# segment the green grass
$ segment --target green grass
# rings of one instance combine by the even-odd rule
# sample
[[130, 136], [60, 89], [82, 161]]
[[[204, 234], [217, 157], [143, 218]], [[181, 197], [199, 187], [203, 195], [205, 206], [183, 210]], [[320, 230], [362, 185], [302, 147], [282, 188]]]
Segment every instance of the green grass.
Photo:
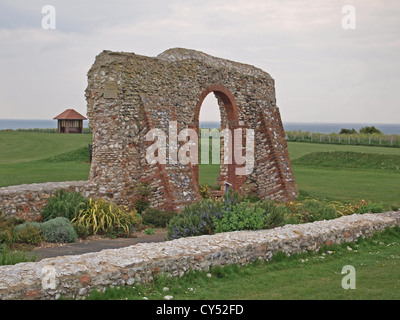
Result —
[[6, 246], [0, 246], [0, 266], [5, 265], [13, 265], [24, 262], [32, 262], [36, 261], [36, 256], [30, 256], [27, 252], [21, 251], [13, 251], [9, 248]]
[[[397, 149], [372, 147], [348, 146], [333, 146], [312, 144], [313, 148], [308, 148], [308, 151], [314, 151], [316, 146], [320, 146], [322, 150], [327, 150], [327, 147], [333, 147], [332, 150], [323, 152], [312, 152], [307, 154], [301, 155], [300, 147], [304, 146], [308, 147], [311, 144], [297, 143], [291, 143], [289, 147], [294, 157], [292, 161], [292, 167], [298, 187], [302, 195], [348, 202], [353, 202], [364, 199], [373, 202], [383, 203], [385, 208], [389, 210], [392, 205], [399, 206], [400, 202], [400, 178], [399, 174], [400, 162], [400, 153], [396, 153]], [[344, 151], [337, 151], [338, 147], [351, 147]]]
[[333, 152], [318, 152], [307, 154], [292, 161], [292, 165], [296, 165], [311, 167], [340, 169], [371, 170], [382, 172], [387, 172], [400, 173], [400, 155], [391, 155], [370, 153], [350, 152], [335, 151]]
[[288, 147], [290, 159], [293, 160], [301, 157], [307, 154], [317, 152], [331, 152], [336, 151], [351, 152], [368, 153], [372, 153], [390, 155], [400, 155], [400, 148], [378, 147], [368, 146], [346, 145], [336, 145], [311, 143], [291, 142], [287, 142]]
[[65, 181], [78, 180], [87, 180], [90, 168], [89, 157], [89, 150], [88, 146], [92, 138], [90, 134], [81, 134], [74, 135], [70, 134], [7, 132], [0, 132], [0, 187], [23, 184], [36, 183]]
[[216, 184], [218, 175], [219, 175], [220, 169], [220, 165], [218, 164], [200, 164], [199, 167], [199, 183], [200, 185], [207, 184], [210, 186]]
[[26, 162], [47, 158], [82, 147], [86, 147], [92, 142], [92, 138], [91, 134], [68, 134], [19, 132], [4, 131], [0, 131], [0, 164], [6, 164]]
[[296, 181], [301, 193], [308, 196], [319, 198], [324, 198], [328, 200], [335, 200], [349, 202], [356, 202], [363, 199], [374, 202], [382, 202], [387, 207], [393, 204], [400, 204], [400, 193], [399, 195], [400, 182], [398, 178], [391, 173], [380, 173], [372, 171], [356, 171], [336, 169], [315, 169], [311, 168], [294, 166], [293, 168]]
[[[258, 261], [249, 265], [241, 267], [234, 265], [223, 267], [214, 267], [208, 272], [191, 272], [180, 278], [156, 277], [154, 281], [148, 285], [136, 284], [130, 287], [114, 288], [108, 288], [105, 293], [93, 292], [88, 299], [98, 300], [102, 299], [143, 300], [143, 296], [149, 299], [161, 300], [166, 295], [172, 295], [174, 300], [271, 300], [360, 300], [391, 299], [398, 300], [400, 296], [400, 228], [396, 227], [377, 234], [373, 238], [361, 239], [357, 242], [321, 248], [317, 253], [312, 252], [296, 254], [289, 256], [281, 252], [274, 256], [271, 261], [264, 262]], [[355, 267], [356, 277], [356, 288], [345, 290], [342, 286], [342, 280], [345, 275], [341, 274], [342, 268], [347, 265]]]

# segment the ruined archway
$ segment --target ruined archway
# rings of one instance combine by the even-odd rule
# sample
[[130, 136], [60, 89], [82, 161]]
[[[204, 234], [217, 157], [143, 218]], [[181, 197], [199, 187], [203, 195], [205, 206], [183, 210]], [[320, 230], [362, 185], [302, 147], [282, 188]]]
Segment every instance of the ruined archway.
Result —
[[[217, 99], [220, 111], [221, 119], [221, 132], [229, 130], [230, 137], [233, 137], [234, 129], [239, 127], [239, 111], [233, 94], [225, 87], [219, 84], [212, 84], [205, 89], [200, 95], [196, 107], [194, 117], [194, 123], [195, 129], [200, 137], [199, 128], [199, 120], [200, 112], [204, 99], [210, 94], [214, 94]], [[232, 186], [236, 190], [240, 188], [240, 184], [243, 182], [238, 175], [234, 174], [238, 166], [234, 158], [230, 155], [228, 164], [224, 163], [224, 147], [227, 142], [222, 136], [221, 138], [221, 147], [222, 153], [220, 159], [220, 171], [219, 176], [221, 188], [227, 183]], [[199, 180], [199, 170], [198, 165], [193, 165], [194, 177], [198, 184]]]
[[[243, 193], [253, 193], [262, 198], [278, 199], [283, 201], [295, 198], [298, 192], [290, 164], [284, 132], [275, 98], [274, 81], [269, 74], [255, 67], [211, 56], [197, 51], [177, 48], [168, 50], [156, 57], [147, 57], [129, 53], [104, 51], [99, 55], [88, 73], [88, 86], [86, 91], [89, 125], [93, 133], [93, 156], [89, 180], [97, 184], [99, 196], [111, 198], [116, 202], [132, 206], [137, 196], [136, 190], [139, 182], [148, 184], [151, 191], [151, 205], [158, 209], [180, 210], [187, 204], [200, 200], [198, 185], [198, 168], [192, 160], [186, 163], [168, 161], [174, 158], [174, 150], [186, 146], [185, 142], [170, 138], [190, 128], [199, 133], [199, 114], [202, 102], [208, 94], [214, 93], [220, 106], [222, 129], [226, 129], [238, 141], [246, 142], [249, 131], [254, 138], [254, 153], [251, 163], [251, 169], [244, 174], [237, 174], [245, 164], [234, 162], [226, 166], [224, 181], [231, 183], [233, 188]], [[163, 152], [156, 151], [157, 157], [164, 152], [166, 161], [149, 161], [149, 150], [158, 142], [166, 147]], [[159, 133], [158, 138], [148, 140], [148, 132]], [[235, 149], [235, 156], [246, 150], [241, 147]], [[175, 125], [177, 134], [171, 129], [171, 123]]]

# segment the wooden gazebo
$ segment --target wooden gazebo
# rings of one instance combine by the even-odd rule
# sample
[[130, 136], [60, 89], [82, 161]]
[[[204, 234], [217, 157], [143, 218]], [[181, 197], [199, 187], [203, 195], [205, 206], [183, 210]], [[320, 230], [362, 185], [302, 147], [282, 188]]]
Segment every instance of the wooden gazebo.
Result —
[[87, 118], [80, 114], [76, 111], [72, 109], [67, 109], [59, 115], [53, 118], [54, 119], [58, 120], [58, 133], [83, 133], [83, 120], [87, 120]]

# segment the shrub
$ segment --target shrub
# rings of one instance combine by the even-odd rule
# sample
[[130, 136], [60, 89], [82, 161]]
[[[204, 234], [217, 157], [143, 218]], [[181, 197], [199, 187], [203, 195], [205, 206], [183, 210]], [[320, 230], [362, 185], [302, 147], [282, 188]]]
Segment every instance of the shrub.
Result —
[[203, 198], [201, 199], [206, 199], [210, 198], [210, 186], [209, 188], [208, 184], [204, 184], [202, 185], [201, 185], [199, 189], [201, 197]]
[[0, 244], [4, 244], [9, 245], [13, 242], [13, 235], [11, 231], [6, 229], [4, 230], [0, 230]]
[[202, 201], [186, 206], [183, 211], [173, 217], [168, 225], [168, 239], [176, 239], [182, 237], [210, 234], [214, 233], [214, 218], [222, 216], [225, 203], [220, 201], [213, 201], [209, 199], [203, 199]]
[[265, 211], [259, 207], [249, 205], [245, 202], [234, 205], [230, 205], [228, 208], [224, 209], [222, 217], [214, 217], [214, 224], [216, 233], [232, 231], [241, 230], [258, 230], [263, 228], [265, 224], [266, 218]]
[[142, 214], [150, 205], [150, 200], [151, 192], [149, 183], [141, 182], [140, 181], [136, 187], [135, 193], [137, 198], [135, 202], [135, 208], [137, 212], [137, 213]]
[[278, 205], [276, 202], [272, 201], [265, 200], [263, 201], [259, 201], [256, 205], [262, 209], [266, 218], [265, 220], [264, 227], [265, 229], [274, 228], [279, 226], [283, 226], [285, 223], [286, 218], [285, 218], [288, 211], [286, 207], [283, 205]]
[[70, 220], [64, 217], [59, 217], [52, 219], [42, 223], [41, 228], [46, 241], [54, 243], [71, 243], [76, 241], [78, 237], [76, 232]]
[[40, 244], [43, 240], [43, 236], [41, 228], [41, 224], [36, 222], [29, 222], [16, 226], [15, 229], [16, 237], [18, 242], [27, 244], [34, 245]]
[[382, 203], [369, 203], [369, 202], [365, 200], [361, 200], [355, 203], [342, 203], [338, 201], [334, 201], [330, 203], [335, 207], [335, 208], [338, 214], [343, 216], [344, 215], [349, 215], [357, 213], [363, 214], [364, 213], [376, 213], [383, 212], [384, 208]]
[[373, 126], [366, 126], [364, 127], [359, 130], [360, 134], [372, 134], [376, 133], [379, 134], [383, 134], [382, 131], [381, 131]]
[[351, 134], [355, 134], [357, 133], [355, 129], [354, 128], [350, 129], [342, 128], [340, 132], [338, 133], [341, 134], [347, 134], [345, 135]]
[[155, 232], [154, 229], [150, 228], [146, 228], [144, 231], [144, 234], [150, 235], [154, 235]]
[[338, 217], [338, 213], [334, 205], [325, 203], [325, 202], [314, 199], [307, 199], [301, 202], [291, 202], [287, 204], [287, 207], [289, 212], [287, 216], [286, 223], [304, 223], [317, 221], [334, 219]]
[[80, 225], [85, 227], [92, 234], [96, 234], [99, 232], [106, 233], [118, 228], [122, 228], [128, 235], [131, 227], [141, 223], [141, 218], [136, 211], [131, 211], [127, 208], [123, 206], [118, 206], [101, 198], [97, 200], [90, 199], [87, 207], [82, 209], [77, 212], [76, 216], [73, 220], [74, 225]]
[[168, 211], [163, 211], [151, 208], [148, 208], [143, 214], [143, 224], [147, 225], [151, 225], [155, 227], [164, 228], [167, 226], [170, 221], [176, 214], [176, 212]]
[[382, 203], [367, 203], [363, 205], [362, 205], [357, 212], [362, 214], [367, 213], [379, 213], [384, 211]]
[[309, 222], [334, 219], [338, 217], [336, 210], [334, 206], [315, 200], [306, 200], [303, 202], [302, 211], [303, 209], [306, 213], [307, 218]]
[[82, 239], [86, 239], [90, 234], [90, 230], [89, 232], [88, 228], [83, 225], [78, 224], [74, 224], [73, 226], [76, 232], [78, 237]]
[[88, 199], [84, 197], [78, 192], [68, 192], [62, 189], [56, 191], [54, 195], [48, 198], [45, 207], [42, 209], [41, 214], [43, 221], [45, 221], [59, 217], [64, 217], [70, 220], [74, 218], [78, 206], [84, 206], [88, 204]]

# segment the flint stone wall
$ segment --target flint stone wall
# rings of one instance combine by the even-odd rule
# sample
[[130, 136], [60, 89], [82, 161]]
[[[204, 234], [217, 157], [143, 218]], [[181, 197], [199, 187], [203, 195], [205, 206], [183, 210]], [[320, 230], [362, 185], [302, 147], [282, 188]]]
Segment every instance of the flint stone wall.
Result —
[[201, 200], [198, 188], [198, 166], [194, 164], [151, 164], [146, 161], [146, 149], [155, 142], [146, 142], [146, 133], [153, 129], [161, 129], [168, 136], [168, 123], [176, 120], [178, 132], [187, 128], [198, 130], [201, 103], [209, 93], [214, 93], [218, 101], [221, 117], [221, 128], [228, 128], [233, 133], [234, 129], [253, 129], [255, 134], [255, 149], [254, 170], [248, 175], [237, 176], [234, 170], [239, 167], [234, 158], [231, 165], [221, 164], [220, 183], [229, 182], [234, 190], [256, 194], [262, 199], [266, 198], [287, 201], [297, 197], [298, 192], [291, 166], [279, 110], [276, 104], [274, 79], [266, 72], [253, 66], [211, 56], [194, 50], [175, 48], [166, 51], [156, 57], [147, 57], [132, 53], [104, 51], [96, 57], [95, 61], [88, 73], [88, 86], [86, 90], [87, 112], [90, 127], [93, 133], [93, 156], [89, 179], [98, 185], [97, 195], [130, 206], [137, 200], [136, 189], [138, 182], [148, 182], [152, 191], [151, 206], [160, 209], [178, 211], [188, 204]]
[[[315, 251], [324, 245], [337, 244], [355, 241], [361, 237], [367, 237], [378, 231], [382, 231], [388, 227], [400, 226], [400, 212], [387, 212], [387, 213], [346, 216], [333, 220], [296, 225], [287, 225], [283, 227], [268, 230], [254, 231], [241, 231], [178, 239], [159, 243], [143, 243], [124, 248], [72, 256], [67, 256], [45, 259], [38, 262], [22, 263], [12, 266], [0, 266], [0, 299], [57, 299], [61, 296], [78, 299], [85, 298], [93, 289], [102, 290], [109, 286], [123, 286], [151, 280], [154, 275], [161, 272], [173, 276], [181, 276], [190, 269], [206, 271], [213, 266], [222, 266], [233, 264], [245, 265], [257, 259], [267, 260], [280, 250], [290, 254], [307, 251]], [[54, 288], [44, 289], [42, 283], [45, 275], [44, 270], [48, 270], [52, 268], [56, 279]]]
[[89, 181], [70, 181], [68, 182], [55, 182], [32, 184], [19, 185], [0, 188], [0, 210], [6, 218], [22, 218], [28, 220], [34, 220], [40, 216], [40, 211], [46, 203], [46, 199], [55, 193], [56, 190], [61, 189], [70, 192], [79, 192], [86, 197], [95, 197], [96, 186]]

